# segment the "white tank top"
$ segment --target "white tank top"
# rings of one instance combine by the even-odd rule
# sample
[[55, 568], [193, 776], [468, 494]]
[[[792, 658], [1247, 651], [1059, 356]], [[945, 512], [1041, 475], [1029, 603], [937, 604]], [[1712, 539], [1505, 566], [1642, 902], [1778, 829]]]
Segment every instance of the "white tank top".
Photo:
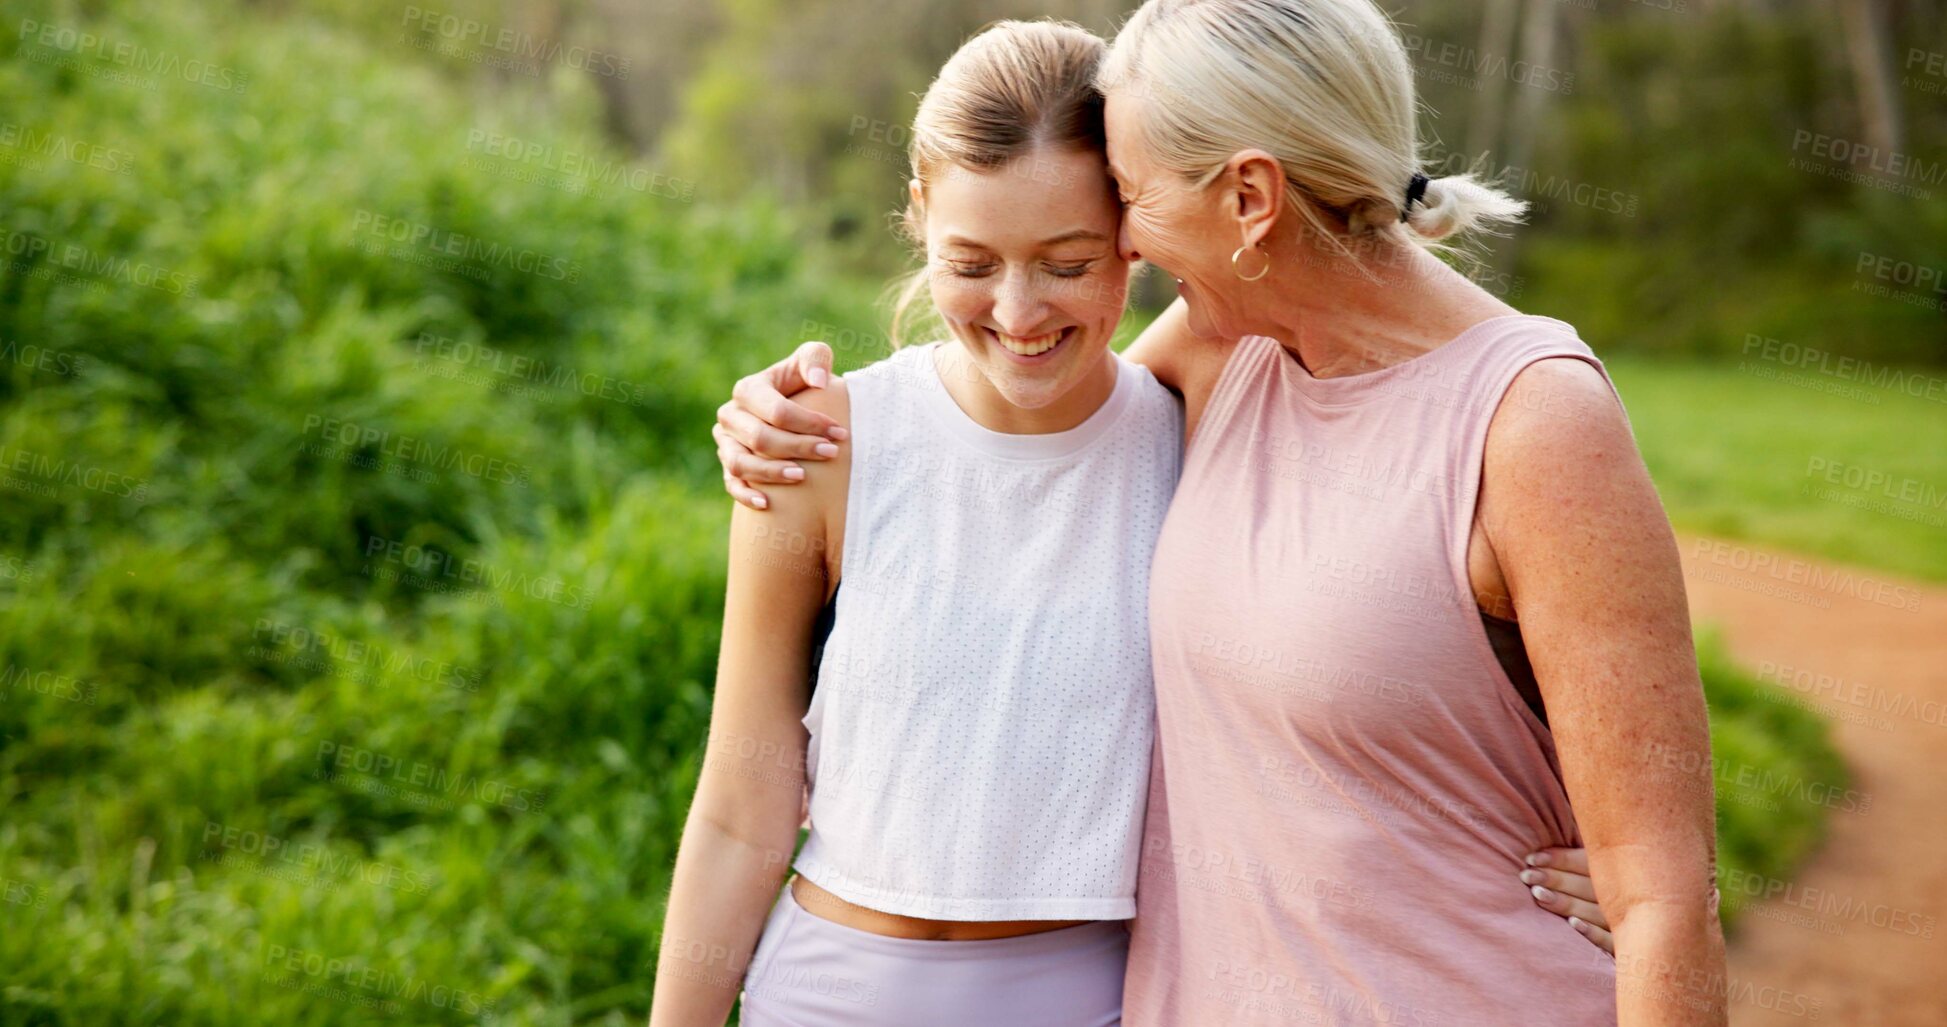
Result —
[[980, 427], [947, 393], [933, 364], [938, 343], [909, 349], [846, 377], [851, 409], [852, 467], [835, 615], [807, 716], [810, 833], [795, 862], [797, 872], [852, 903], [895, 914], [941, 920], [1116, 919], [1131, 918], [1155, 722], [1146, 610], [1150, 560], [1179, 471], [1182, 415], [1179, 404], [1146, 369], [1119, 359], [1112, 395], [1084, 424], [1058, 434], [1010, 435]]

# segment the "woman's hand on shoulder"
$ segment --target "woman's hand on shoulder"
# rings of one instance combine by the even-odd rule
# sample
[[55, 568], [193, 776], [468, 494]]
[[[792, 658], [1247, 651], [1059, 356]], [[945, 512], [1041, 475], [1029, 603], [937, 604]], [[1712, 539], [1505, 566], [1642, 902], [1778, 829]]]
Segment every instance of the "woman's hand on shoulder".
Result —
[[712, 433], [724, 473], [725, 489], [736, 501], [754, 510], [767, 509], [768, 497], [751, 483], [790, 485], [804, 480], [805, 469], [795, 461], [831, 460], [850, 433], [846, 426], [808, 400], [834, 382], [832, 349], [823, 342], [802, 343], [790, 356], [735, 383], [730, 400], [719, 407]]
[[833, 378], [823, 387], [799, 392], [792, 402], [813, 416], [830, 423], [833, 430], [844, 435], [844, 441], [829, 443], [830, 451], [802, 468], [788, 483], [804, 487], [779, 492], [757, 509], [766, 510], [771, 518], [787, 514], [816, 520], [833, 530], [842, 529], [844, 506], [849, 480], [852, 448], [849, 387], [843, 379]]

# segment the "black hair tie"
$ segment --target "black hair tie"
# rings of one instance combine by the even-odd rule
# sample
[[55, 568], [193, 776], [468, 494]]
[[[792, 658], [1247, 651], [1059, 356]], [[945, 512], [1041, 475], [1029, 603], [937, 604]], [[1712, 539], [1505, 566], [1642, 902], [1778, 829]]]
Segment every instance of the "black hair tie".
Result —
[[1401, 223], [1407, 222], [1411, 206], [1422, 199], [1429, 182], [1428, 177], [1424, 173], [1415, 172], [1410, 182], [1400, 218]]

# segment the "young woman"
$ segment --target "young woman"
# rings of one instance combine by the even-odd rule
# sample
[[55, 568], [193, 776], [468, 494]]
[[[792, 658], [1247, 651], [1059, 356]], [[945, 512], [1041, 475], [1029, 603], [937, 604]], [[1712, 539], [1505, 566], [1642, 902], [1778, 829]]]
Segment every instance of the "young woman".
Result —
[[[1136, 912], [1154, 713], [1147, 617], [1150, 560], [1180, 469], [1182, 409], [1152, 375], [1107, 348], [1122, 309], [1129, 264], [1116, 250], [1120, 213], [1106, 169], [1096, 72], [1103, 44], [1071, 25], [1003, 23], [973, 39], [943, 67], [916, 116], [908, 227], [928, 256], [923, 280], [950, 339], [911, 349], [804, 397], [838, 431], [834, 454], [761, 515], [737, 509], [722, 653], [708, 754], [676, 867], [651, 1024], [720, 1024], [741, 981], [745, 1025], [936, 1024], [1090, 1025], [1120, 1022], [1129, 917]], [[1328, 887], [1380, 919], [1413, 917], [1400, 892], [1377, 892], [1357, 870], [1330, 881], [1292, 878], [1282, 857], [1224, 863], [1223, 891], [1252, 902]], [[790, 859], [807, 781], [811, 827], [788, 888], [771, 904]], [[836, 613], [807, 697], [818, 618], [829, 602]], [[1584, 959], [1603, 958], [1564, 930], [1556, 942]], [[1358, 696], [1363, 683], [1325, 685], [1330, 702]], [[1527, 902], [1514, 865], [1505, 869], [1503, 891]]]

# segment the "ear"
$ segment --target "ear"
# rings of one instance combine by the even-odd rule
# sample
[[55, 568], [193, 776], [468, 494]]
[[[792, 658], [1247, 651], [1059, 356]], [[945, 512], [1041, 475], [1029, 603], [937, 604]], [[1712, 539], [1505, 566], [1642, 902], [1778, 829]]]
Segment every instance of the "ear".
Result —
[[917, 211], [923, 208], [923, 190], [921, 184], [917, 178], [913, 178], [908, 181], [909, 199], [913, 207]]
[[1282, 215], [1287, 198], [1286, 181], [1280, 161], [1265, 151], [1251, 149], [1237, 152], [1227, 162], [1222, 180], [1227, 191], [1225, 198], [1227, 212], [1236, 218], [1244, 246], [1256, 246], [1269, 236]]

